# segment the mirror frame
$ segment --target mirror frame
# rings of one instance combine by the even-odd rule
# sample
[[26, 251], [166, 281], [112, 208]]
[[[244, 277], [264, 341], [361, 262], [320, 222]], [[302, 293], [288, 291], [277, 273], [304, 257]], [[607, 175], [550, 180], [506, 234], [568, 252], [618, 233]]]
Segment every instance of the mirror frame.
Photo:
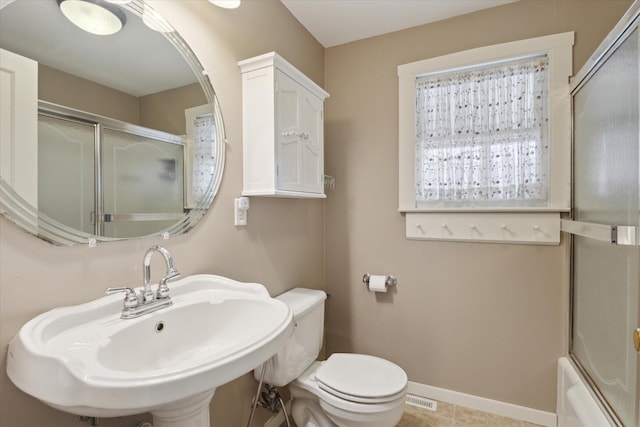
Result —
[[[178, 51], [185, 60], [194, 73], [206, 97], [208, 103], [212, 108], [215, 127], [215, 142], [214, 151], [216, 155], [214, 172], [204, 197], [180, 220], [171, 226], [162, 230], [148, 235], [126, 238], [99, 236], [77, 230], [51, 218], [35, 209], [18, 194], [13, 189], [9, 184], [0, 177], [0, 215], [15, 226], [32, 235], [53, 244], [63, 246], [86, 244], [93, 246], [98, 242], [118, 241], [160, 236], [167, 238], [174, 235], [185, 234], [199, 222], [211, 206], [220, 187], [224, 170], [226, 146], [226, 131], [219, 104], [212, 85], [204, 68], [194, 53], [176, 30], [171, 26], [172, 31], [163, 33], [165, 37]], [[129, 10], [141, 19], [145, 7], [155, 10], [143, 0], [134, 0], [129, 3], [121, 6]], [[4, 8], [13, 1], [9, 1], [3, 4]], [[163, 26], [168, 25], [165, 21], [161, 21]]]

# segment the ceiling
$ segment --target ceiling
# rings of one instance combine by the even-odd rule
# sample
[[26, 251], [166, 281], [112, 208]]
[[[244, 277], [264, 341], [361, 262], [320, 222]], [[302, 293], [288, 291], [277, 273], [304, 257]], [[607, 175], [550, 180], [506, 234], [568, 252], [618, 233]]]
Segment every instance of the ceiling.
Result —
[[[136, 96], [140, 96], [196, 82], [194, 74], [180, 55], [162, 35], [145, 27], [139, 18], [126, 11], [127, 21], [123, 31], [113, 36], [101, 38], [87, 34], [75, 27], [62, 16], [55, 0], [0, 0], [0, 46], [53, 67]], [[403, 29], [512, 2], [518, 0], [280, 0], [323, 46], [328, 47]], [[132, 76], [143, 76], [141, 80]]]
[[176, 49], [162, 34], [147, 27], [138, 16], [126, 7], [121, 8], [126, 16], [126, 24], [120, 32], [111, 36], [96, 36], [79, 29], [63, 16], [55, 0], [0, 0], [0, 47], [30, 58], [42, 64], [135, 96], [142, 96], [198, 82], [194, 73]]
[[421, 25], [513, 2], [519, 0], [280, 0], [290, 11], [325, 48]]

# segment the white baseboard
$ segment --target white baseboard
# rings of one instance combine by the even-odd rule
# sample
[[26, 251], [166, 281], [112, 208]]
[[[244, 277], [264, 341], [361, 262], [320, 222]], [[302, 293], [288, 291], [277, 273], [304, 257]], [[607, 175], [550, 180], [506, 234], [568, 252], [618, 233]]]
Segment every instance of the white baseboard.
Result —
[[557, 414], [512, 404], [467, 394], [422, 384], [409, 381], [408, 389], [408, 393], [422, 397], [458, 405], [515, 419], [548, 427], [557, 427]]

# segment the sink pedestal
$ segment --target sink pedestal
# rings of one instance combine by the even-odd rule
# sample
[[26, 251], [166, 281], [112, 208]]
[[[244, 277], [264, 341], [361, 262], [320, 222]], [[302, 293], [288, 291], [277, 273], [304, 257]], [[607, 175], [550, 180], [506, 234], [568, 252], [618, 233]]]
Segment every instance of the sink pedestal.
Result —
[[158, 409], [151, 411], [153, 418], [153, 427], [210, 427], [210, 413], [209, 406], [215, 391], [215, 389], [176, 402], [165, 405]]

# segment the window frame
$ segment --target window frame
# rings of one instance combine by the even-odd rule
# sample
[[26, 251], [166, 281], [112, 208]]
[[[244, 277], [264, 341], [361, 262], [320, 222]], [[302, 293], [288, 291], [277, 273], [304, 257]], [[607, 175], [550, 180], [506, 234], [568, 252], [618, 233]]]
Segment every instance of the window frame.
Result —
[[[399, 212], [566, 212], [570, 210], [571, 194], [571, 101], [569, 81], [572, 71], [572, 49], [574, 42], [574, 32], [562, 33], [471, 49], [398, 66], [399, 92]], [[415, 93], [416, 79], [423, 75], [482, 65], [532, 55], [547, 55], [549, 62], [548, 80], [549, 84], [549, 159], [548, 196], [546, 206], [478, 207], [429, 207], [419, 206], [415, 196]]]

